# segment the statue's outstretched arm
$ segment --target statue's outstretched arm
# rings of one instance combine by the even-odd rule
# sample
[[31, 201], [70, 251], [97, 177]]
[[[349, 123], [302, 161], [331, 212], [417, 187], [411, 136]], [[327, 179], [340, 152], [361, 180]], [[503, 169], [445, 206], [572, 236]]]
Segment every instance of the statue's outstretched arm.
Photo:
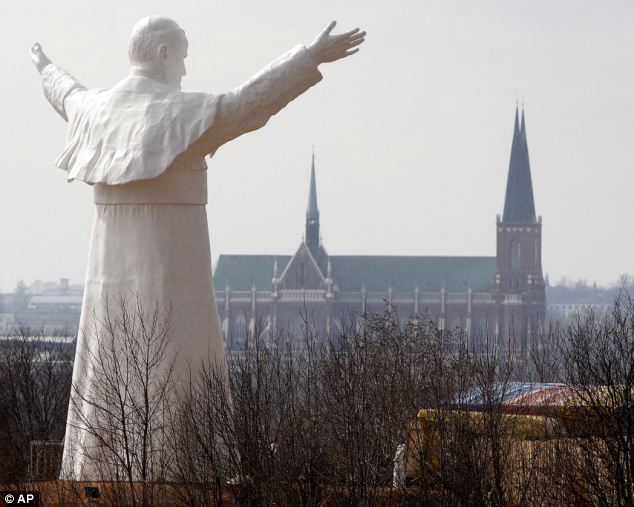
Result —
[[219, 96], [217, 109], [212, 127], [188, 150], [191, 155], [198, 156], [213, 153], [223, 144], [243, 134], [260, 128], [266, 124], [270, 118], [294, 99], [306, 91], [322, 79], [317, 65], [338, 60], [351, 55], [358, 51], [358, 46], [364, 41], [365, 33], [357, 29], [338, 35], [330, 35], [336, 23], [332, 21], [313, 41], [309, 46], [298, 46], [280, 57], [263, 69], [246, 83], [233, 91]]
[[64, 120], [67, 120], [65, 102], [74, 92], [86, 89], [75, 78], [65, 71], [51, 62], [42, 49], [40, 43], [35, 43], [30, 49], [31, 58], [36, 68], [41, 75], [43, 80], [42, 84], [44, 93], [47, 99]]

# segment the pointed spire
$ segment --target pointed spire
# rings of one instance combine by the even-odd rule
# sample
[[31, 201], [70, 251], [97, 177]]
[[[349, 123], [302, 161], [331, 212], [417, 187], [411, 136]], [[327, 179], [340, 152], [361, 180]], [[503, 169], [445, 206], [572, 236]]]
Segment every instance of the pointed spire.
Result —
[[522, 138], [522, 146], [526, 153], [525, 153], [527, 161], [528, 161], [528, 151], [527, 140], [526, 131], [525, 112], [523, 107], [522, 110], [520, 129]]
[[514, 128], [505, 199], [504, 210], [502, 221], [508, 223], [534, 223], [536, 220], [532, 184], [526, 132], [524, 111], [522, 109], [521, 124], [519, 118], [519, 109], [516, 104]]
[[306, 225], [305, 240], [307, 245], [312, 252], [316, 252], [320, 244], [319, 221], [319, 212], [317, 204], [316, 178], [315, 173], [315, 162], [314, 149], [313, 147], [311, 171], [308, 206], [306, 214]]
[[319, 217], [319, 213], [317, 203], [316, 181], [315, 170], [315, 161], [314, 146], [313, 148], [311, 166], [310, 188], [309, 191], [309, 199], [307, 211], [307, 218]]

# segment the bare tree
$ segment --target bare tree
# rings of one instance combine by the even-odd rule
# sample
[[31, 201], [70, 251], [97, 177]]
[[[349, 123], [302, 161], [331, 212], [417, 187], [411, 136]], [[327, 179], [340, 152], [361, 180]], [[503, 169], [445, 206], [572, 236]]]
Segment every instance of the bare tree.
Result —
[[389, 308], [383, 315], [366, 315], [364, 325], [344, 327], [340, 335], [328, 343], [323, 354], [322, 373], [324, 417], [323, 422], [327, 432], [329, 466], [332, 471], [331, 482], [341, 487], [338, 491], [352, 503], [365, 505], [377, 503], [382, 491], [390, 491], [394, 454], [399, 444], [405, 443], [407, 416], [422, 406], [427, 386], [422, 366], [426, 360], [429, 329], [413, 321], [403, 326], [393, 308]]
[[[96, 444], [85, 451], [105, 475], [118, 481], [105, 489], [112, 505], [156, 505], [181, 503], [188, 505], [296, 505], [409, 503], [431, 505], [629, 505], [633, 503], [634, 430], [634, 303], [624, 291], [608, 319], [585, 313], [572, 325], [552, 328], [534, 341], [526, 354], [517, 354], [513, 339], [501, 349], [496, 337], [484, 336], [475, 351], [468, 349], [462, 331], [441, 331], [435, 323], [417, 317], [401, 323], [392, 307], [382, 315], [366, 315], [359, 327], [353, 318], [337, 336], [320, 341], [307, 318], [302, 338], [279, 335], [265, 340], [258, 325], [250, 330], [244, 349], [229, 353], [228, 368], [208, 362], [194, 369], [184, 390], [174, 390], [173, 365], [175, 351], [170, 344], [170, 312], [156, 304], [147, 312], [139, 300], [121, 300], [106, 306], [95, 326], [94, 344], [88, 357], [95, 393], [79, 397], [80, 422]], [[517, 389], [531, 382], [562, 382], [575, 395], [560, 406], [541, 407], [538, 416], [513, 413], [503, 401]], [[409, 467], [410, 486], [397, 493], [391, 490], [394, 451], [404, 441], [416, 464]], [[168, 496], [166, 480], [177, 482]]]
[[[530, 388], [531, 384], [527, 361], [519, 353], [521, 349], [512, 337], [502, 348], [497, 337], [482, 333], [474, 338], [478, 345], [472, 351], [464, 346], [465, 341], [457, 331], [451, 337], [439, 332], [430, 343], [426, 379], [430, 395], [426, 398], [418, 415], [410, 420], [410, 436], [408, 447], [410, 467], [418, 472], [414, 478], [420, 502], [431, 505], [550, 505], [552, 498], [545, 489], [545, 467], [550, 465], [545, 457], [544, 446], [529, 439], [542, 438], [545, 432], [532, 426], [539, 425], [539, 419], [510, 411], [504, 401], [517, 390]], [[447, 347], [446, 342], [452, 339], [458, 348]], [[543, 425], [553, 424], [544, 418]]]
[[137, 295], [134, 299], [121, 297], [114, 303], [105, 298], [102, 308], [93, 310], [93, 331], [85, 357], [75, 359], [83, 362], [91, 377], [90, 389], [86, 392], [74, 385], [75, 401], [72, 407], [78, 426], [87, 434], [81, 451], [89, 465], [105, 480], [116, 481], [104, 491], [114, 505], [160, 505], [159, 487], [165, 480], [170, 457], [167, 442], [171, 420], [171, 405], [175, 401], [173, 375], [176, 352], [170, 344], [171, 331], [170, 327], [171, 309], [164, 309], [157, 300], [148, 309]]
[[591, 311], [581, 315], [563, 333], [559, 342], [559, 351], [563, 360], [563, 367], [566, 382], [574, 392], [575, 398], [562, 412], [561, 417], [566, 445], [562, 453], [564, 460], [568, 486], [574, 485], [574, 499], [579, 504], [608, 506], [634, 505], [634, 301], [627, 291], [623, 290], [615, 301], [611, 314], [606, 317], [599, 317]]
[[62, 441], [71, 382], [72, 366], [71, 352], [58, 343], [48, 340], [40, 333], [28, 328], [21, 328], [13, 335], [2, 341], [0, 353], [0, 412], [2, 416], [0, 427], [0, 482], [21, 482], [29, 479], [30, 441]]
[[239, 461], [232, 453], [236, 452], [236, 437], [233, 427], [233, 415], [232, 402], [224, 366], [207, 361], [196, 373], [191, 375], [186, 389], [179, 393], [178, 404], [174, 416], [173, 432], [170, 447], [173, 460], [169, 470], [173, 480], [182, 485], [178, 492], [181, 499], [186, 505], [222, 505], [229, 480], [238, 481], [240, 472]]
[[215, 367], [204, 368], [192, 382], [191, 394], [183, 405], [186, 415], [186, 445], [178, 445], [186, 455], [176, 461], [183, 466], [181, 473], [192, 486], [190, 497], [207, 495], [205, 502], [221, 502], [222, 483], [240, 503], [247, 505], [317, 505], [340, 500], [360, 504], [373, 504], [390, 489], [394, 450], [405, 441], [407, 415], [420, 406], [423, 392], [420, 371], [415, 365], [424, 355], [420, 328], [411, 324], [402, 330], [394, 313], [366, 317], [365, 326], [348, 326], [337, 338], [323, 342], [315, 336], [313, 327], [306, 320], [302, 339], [285, 339], [278, 335], [275, 342], [265, 342], [257, 332], [248, 338], [246, 348], [230, 356], [228, 381]]

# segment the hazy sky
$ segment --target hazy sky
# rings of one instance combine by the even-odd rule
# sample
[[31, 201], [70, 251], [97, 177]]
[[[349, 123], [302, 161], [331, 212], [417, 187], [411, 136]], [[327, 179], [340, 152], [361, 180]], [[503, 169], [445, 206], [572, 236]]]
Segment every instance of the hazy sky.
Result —
[[633, 189], [634, 149], [634, 3], [630, 1], [535, 0], [531, 1], [338, 1], [300, 2], [296, 0], [234, 1], [41, 1], [0, 3], [0, 41], [5, 49], [1, 88], [3, 163], [0, 173], [1, 248], [0, 259], [0, 291], [11, 291], [18, 280], [70, 278], [75, 284], [83, 281], [93, 211], [91, 188], [82, 183], [69, 184], [52, 162], [63, 147], [65, 124], [42, 97], [40, 80], [28, 57], [28, 45], [39, 40], [52, 60], [69, 70], [87, 87], [110, 87], [127, 74], [127, 39], [134, 22], [148, 14], [171, 15], [185, 29], [190, 42], [184, 90], [222, 92], [241, 84], [261, 67], [298, 43], [307, 43], [333, 18], [339, 22], [338, 30], [360, 26], [369, 32], [359, 55], [321, 68], [325, 80], [273, 118], [263, 130], [247, 135], [223, 147], [209, 163], [209, 216], [214, 260], [220, 253], [294, 253], [302, 237], [307, 202], [311, 146], [316, 145], [318, 195], [324, 243], [330, 254], [495, 255], [495, 217], [502, 212], [516, 97], [526, 101], [527, 130], [537, 213], [543, 216], [543, 268], [553, 282], [564, 276], [609, 284], [624, 272], [634, 273]]

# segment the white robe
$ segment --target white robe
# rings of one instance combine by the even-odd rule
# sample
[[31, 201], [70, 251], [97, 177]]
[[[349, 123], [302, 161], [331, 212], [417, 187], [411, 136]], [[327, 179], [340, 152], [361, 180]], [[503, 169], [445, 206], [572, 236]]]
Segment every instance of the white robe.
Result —
[[[206, 210], [207, 187], [205, 155], [212, 154], [224, 143], [244, 133], [261, 127], [289, 102], [321, 80], [317, 65], [303, 46], [298, 46], [269, 65], [244, 85], [230, 93], [219, 95], [175, 91], [146, 77], [130, 76], [108, 91], [86, 90], [69, 75], [54, 65], [47, 66], [42, 73], [45, 95], [58, 112], [69, 122], [66, 147], [55, 163], [68, 172], [68, 180], [78, 179], [94, 185], [95, 211], [73, 375], [74, 390], [71, 394], [71, 407], [83, 405], [75, 390], [89, 399], [94, 380], [85, 359], [95, 352], [92, 338], [95, 324], [91, 311], [101, 315], [104, 298], [139, 296], [143, 302], [158, 301], [173, 308], [171, 327], [178, 351], [174, 373], [185, 376], [206, 358], [225, 365], [224, 347], [214, 296]], [[71, 409], [68, 416], [61, 477], [82, 480], [102, 480], [110, 478], [91, 463], [86, 451], [98, 447]]]

